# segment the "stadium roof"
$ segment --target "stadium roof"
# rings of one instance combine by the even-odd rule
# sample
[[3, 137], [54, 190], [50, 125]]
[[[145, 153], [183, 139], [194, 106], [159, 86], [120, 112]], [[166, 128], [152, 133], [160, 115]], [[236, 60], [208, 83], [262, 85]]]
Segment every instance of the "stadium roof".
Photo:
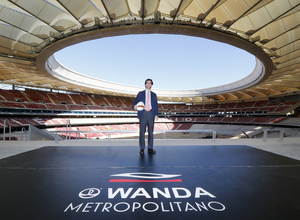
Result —
[[6, 84], [89, 93], [130, 97], [134, 97], [141, 88], [127, 86], [96, 79], [71, 71], [60, 64], [53, 56], [55, 52], [68, 46], [89, 40], [113, 36], [136, 34], [174, 34], [201, 37], [223, 42], [243, 49], [254, 55], [257, 59], [255, 70], [242, 80], [225, 85], [207, 89], [185, 90], [155, 90], [160, 100], [182, 102], [227, 101], [266, 98], [274, 96], [299, 93], [300, 81], [300, 4], [299, 0], [151, 0], [23, 0], [0, 0], [0, 83]]

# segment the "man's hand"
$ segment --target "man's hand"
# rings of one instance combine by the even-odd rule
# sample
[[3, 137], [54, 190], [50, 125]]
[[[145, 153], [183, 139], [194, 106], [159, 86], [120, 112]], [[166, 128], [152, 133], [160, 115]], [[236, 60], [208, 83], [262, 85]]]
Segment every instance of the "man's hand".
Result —
[[134, 110], [137, 110], [137, 105], [134, 105]]
[[156, 121], [160, 118], [158, 116], [155, 116], [155, 121]]

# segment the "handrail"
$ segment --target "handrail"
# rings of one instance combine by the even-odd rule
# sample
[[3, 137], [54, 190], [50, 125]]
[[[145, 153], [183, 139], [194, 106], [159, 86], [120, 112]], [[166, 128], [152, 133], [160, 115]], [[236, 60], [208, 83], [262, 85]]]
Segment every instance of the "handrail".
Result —
[[[167, 139], [166, 138], [166, 133], [184, 132], [195, 133], [205, 132], [206, 133], [212, 133], [212, 142], [215, 142], [217, 138], [217, 130], [156, 130], [153, 132], [158, 133], [162, 133], [163, 135], [163, 140]], [[80, 133], [107, 133], [107, 137], [109, 144], [112, 138], [111, 137], [112, 132], [113, 133], [139, 133], [139, 131], [137, 130], [131, 131], [133, 130], [128, 131], [120, 130], [100, 130], [96, 131], [80, 131]], [[268, 131], [278, 131], [280, 132], [279, 137], [279, 141], [282, 142], [284, 137], [284, 130], [280, 129], [275, 129], [277, 130], [271, 129], [264, 129], [260, 130], [263, 132], [263, 142], [265, 142], [267, 141], [267, 137]], [[51, 131], [51, 132], [56, 134], [61, 133], [66, 131], [64, 131]], [[68, 133], [74, 133], [74, 131], [67, 131], [65, 132]], [[237, 131], [237, 129], [230, 129], [232, 130], [227, 130], [230, 131]], [[76, 138], [77, 140], [77, 136], [76, 134]], [[77, 130], [76, 133], [78, 132]]]
[[5, 139], [6, 122], [8, 122], [9, 128], [9, 141], [11, 141], [11, 127], [10, 123], [8, 119], [6, 119], [4, 120], [3, 135], [3, 141], [7, 141]]

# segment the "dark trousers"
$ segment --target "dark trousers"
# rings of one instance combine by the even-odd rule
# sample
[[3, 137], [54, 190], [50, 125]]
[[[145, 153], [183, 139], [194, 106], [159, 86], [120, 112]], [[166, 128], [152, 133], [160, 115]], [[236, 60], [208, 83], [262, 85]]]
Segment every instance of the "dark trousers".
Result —
[[140, 120], [140, 130], [139, 143], [140, 149], [144, 150], [145, 148], [145, 137], [146, 127], [148, 127], [148, 149], [153, 149], [153, 135], [154, 123], [154, 119], [151, 111], [144, 111], [143, 114], [142, 118]]

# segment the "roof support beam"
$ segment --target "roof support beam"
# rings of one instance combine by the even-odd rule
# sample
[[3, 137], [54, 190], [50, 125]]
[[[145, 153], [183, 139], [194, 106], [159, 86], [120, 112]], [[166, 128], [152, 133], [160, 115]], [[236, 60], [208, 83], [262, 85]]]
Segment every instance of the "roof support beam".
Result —
[[231, 94], [233, 93], [228, 93], [229, 95], [235, 97], [237, 99], [239, 99], [239, 97], [235, 95]]
[[[286, 71], [293, 71], [293, 69], [299, 68], [300, 69], [300, 63], [295, 63], [278, 69], [278, 70], [276, 70], [276, 74], [280, 74], [283, 71], [286, 72]], [[286, 68], [293, 68], [293, 69], [285, 70]], [[293, 67], [294, 65], [299, 65], [299, 67], [298, 66], [297, 67], [294, 67], [294, 68]]]
[[269, 40], [267, 41], [269, 42], [262, 43], [263, 45], [268, 43], [273, 40], [283, 35], [288, 32], [293, 30], [299, 27], [300, 25], [297, 25], [293, 27], [288, 30], [287, 29], [284, 33], [283, 31], [280, 35], [278, 35], [275, 37]]
[[218, 95], [221, 97], [225, 100], [227, 100], [227, 97], [226, 99], [224, 95]]
[[[25, 61], [32, 62], [33, 65], [35, 61], [35, 59], [26, 58], [24, 57], [20, 57], [12, 55], [4, 54], [0, 52], [0, 57], [4, 57], [10, 59], [15, 59]], [[8, 61], [2, 61], [5, 62], [10, 62]], [[9, 63], [13, 63], [15, 62], [11, 62]], [[23, 65], [27, 65], [29, 64], [25, 64]], [[1, 60], [0, 63], [2, 62]], [[4, 48], [3, 46], [2, 48]]]
[[[53, 27], [46, 22], [30, 12], [14, 2], [15, 1], [9, 0], [8, 0], [9, 2], [20, 8], [25, 11], [29, 14], [33, 16], [35, 18], [42, 22], [48, 26], [54, 29], [58, 32], [63, 32], [61, 31], [60, 31], [57, 29]], [[47, 4], [49, 4], [48, 2]]]
[[273, 22], [286, 14], [292, 10], [300, 5], [300, 3], [295, 6], [286, 11], [282, 14], [278, 16], [272, 20], [261, 27], [257, 29], [252, 33], [248, 36], [250, 37], [254, 34], [258, 32], [258, 31], [262, 29]]
[[13, 25], [14, 24], [8, 23], [8, 22], [1, 19], [0, 20], [1, 21], [17, 29], [25, 32], [42, 40], [44, 40], [38, 36], [31, 33], [24, 29], [22, 29], [18, 27]]
[[[13, 48], [13, 49], [8, 47], [2, 46], [0, 46], [0, 48], [4, 48], [10, 50], [11, 51], [15, 51], [29, 55], [31, 54], [26, 53], [23, 51], [17, 50]], [[17, 42], [17, 41], [10, 39], [9, 40]], [[20, 43], [19, 41], [18, 43]], [[3, 37], [3, 36], [2, 35], [2, 37]], [[1, 38], [1, 37], [0, 36], [0, 38]]]
[[65, 6], [62, 2], [61, 4], [61, 0], [57, 0], [58, 3], [67, 11], [68, 11], [68, 12], [77, 22], [78, 20], [78, 24], [79, 22], [83, 27], [83, 25], [73, 13], [66, 7]]
[[17, 40], [12, 38], [1, 35], [0, 36], [2, 37], [10, 40], [13, 41], [20, 43], [20, 44], [25, 45], [31, 47], [33, 46], [29, 44], [22, 41]]
[[104, 0], [101, 0], [101, 4], [102, 3], [104, 7], [108, 17], [111, 23], [113, 24], [113, 20], [105, 4]]
[[[0, 22], [1, 20], [2, 22], [12, 26], [13, 27], [19, 30], [21, 30], [25, 32], [38, 38], [42, 40], [44, 40], [42, 38], [38, 36], [33, 34], [33, 33], [28, 32], [28, 30], [20, 28], [21, 27], [16, 26], [9, 22], [5, 20], [1, 19], [0, 18]], [[8, 10], [12, 10], [10, 8], [6, 8]], [[15, 11], [15, 13], [20, 13], [16, 11]], [[27, 16], [29, 15], [24, 15]]]
[[236, 91], [239, 93], [248, 97], [252, 98], [254, 97], [246, 93], [241, 91]]
[[178, 13], [180, 8], [183, 1], [184, 0], [181, 0], [179, 4], [173, 19], [172, 24], [173, 24], [176, 17]]
[[209, 9], [208, 11], [203, 14], [203, 18], [202, 16], [201, 19], [198, 19], [199, 17], [199, 15], [197, 19], [202, 21], [198, 24], [198, 26], [202, 24], [203, 20], [205, 20], [205, 19], [212, 10], [217, 6], [220, 1], [221, 0], [216, 0], [218, 1], [214, 4], [212, 4], [212, 5]]
[[291, 61], [296, 59], [300, 58], [300, 56], [296, 57], [295, 57], [286, 61], [279, 63], [282, 64], [283, 64]]
[[300, 49], [296, 50], [295, 50], [285, 54], [281, 55], [280, 58], [283, 58], [285, 56], [299, 51]]
[[[26, 65], [29, 67], [24, 67], [24, 65], [21, 67], [16, 66], [14, 67], [9, 67], [9, 70], [4, 71], [8, 73], [3, 73], [5, 72], [1, 73], [0, 77], [2, 75], [6, 75], [13, 74], [9, 71], [12, 70], [17, 70], [21, 73], [22, 71], [30, 74], [35, 74], [31, 72], [35, 71], [32, 69], [32, 65]], [[15, 74], [20, 74], [18, 73], [12, 73]], [[31, 59], [30, 61], [32, 61]]]
[[141, 0], [141, 7], [140, 11], [141, 9], [141, 14], [140, 15], [142, 19], [142, 24], [144, 24], [145, 12], [145, 0]]
[[[245, 90], [247, 91], [254, 92], [252, 93], [259, 94], [264, 96], [268, 96], [267, 95], [258, 91], [254, 90], [253, 89], [256, 89], [254, 88], [252, 89], [247, 89]], [[254, 95], [253, 97], [255, 97]], [[268, 90], [269, 90], [269, 89], [268, 88]]]
[[291, 42], [289, 42], [289, 43], [282, 46], [283, 47], [277, 48], [277, 49], [272, 52], [274, 52], [287, 46], [296, 42], [300, 40], [300, 39], [296, 39], [298, 40], [295, 40]]
[[291, 73], [288, 71], [286, 72], [279, 73], [275, 75], [274, 74], [271, 78], [270, 76], [270, 80], [272, 80], [280, 78], [284, 76], [289, 77], [295, 76], [298, 77], [300, 76], [300, 71], [297, 73]]
[[[33, 82], [30, 80], [32, 76], [18, 76], [18, 79], [17, 79], [19, 83], [24, 83]], [[14, 80], [13, 76], [12, 78], [3, 80], [4, 81], [10, 80]], [[39, 79], [44, 81], [45, 79], [45, 77], [41, 78], [39, 78]], [[21, 74], [21, 75], [25, 75], [23, 74], [25, 73]]]
[[235, 20], [234, 19], [233, 23], [232, 23], [225, 29], [227, 30], [229, 28], [240, 19], [255, 7], [261, 2], [263, 1], [261, 0], [260, 0], [256, 3], [242, 14], [242, 15]]

